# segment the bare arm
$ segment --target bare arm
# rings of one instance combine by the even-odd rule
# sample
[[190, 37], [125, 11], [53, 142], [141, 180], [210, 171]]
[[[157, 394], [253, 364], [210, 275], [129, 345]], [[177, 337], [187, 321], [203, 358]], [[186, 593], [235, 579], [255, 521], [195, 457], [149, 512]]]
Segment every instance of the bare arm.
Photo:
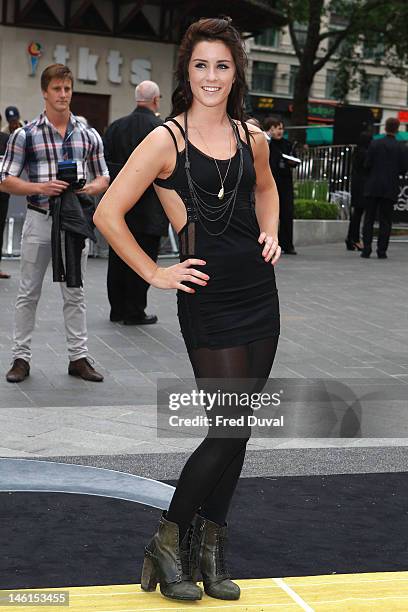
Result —
[[106, 191], [109, 185], [109, 179], [104, 176], [97, 176], [93, 181], [86, 185], [80, 190], [76, 193], [82, 193], [90, 195], [97, 195]]
[[63, 181], [56, 180], [40, 183], [36, 183], [19, 178], [25, 166], [26, 136], [24, 129], [20, 128], [11, 135], [8, 141], [5, 155], [1, 164], [0, 173], [0, 190], [15, 195], [36, 195], [55, 196], [60, 194], [63, 190], [67, 188], [68, 184]]
[[124, 216], [135, 204], [158, 175], [165, 173], [170, 173], [169, 160], [174, 159], [174, 147], [170, 136], [164, 128], [159, 127], [152, 131], [133, 152], [124, 166], [103, 197], [94, 215], [95, 224], [118, 255], [136, 272], [150, 284], [157, 287], [167, 289], [176, 288], [194, 294], [194, 290], [182, 284], [181, 281], [190, 281], [204, 286], [209, 277], [205, 274], [188, 266], [193, 265], [204, 265], [205, 261], [192, 259], [168, 268], [159, 268], [155, 262], [143, 251], [129, 230], [125, 221]]
[[255, 203], [255, 210], [261, 233], [259, 237], [259, 242], [265, 245], [262, 254], [266, 261], [275, 264], [279, 259], [281, 250], [278, 244], [279, 200], [278, 192], [276, 186], [275, 181], [272, 175], [269, 163], [269, 149], [268, 144], [260, 129], [250, 125], [250, 130], [254, 135], [255, 142], [253, 146], [254, 156], [254, 163], [256, 174]]
[[9, 175], [0, 184], [0, 191], [16, 195], [23, 195], [27, 196], [34, 195], [57, 196], [68, 187], [68, 183], [59, 180], [55, 180], [41, 183], [36, 183], [24, 180], [18, 177]]

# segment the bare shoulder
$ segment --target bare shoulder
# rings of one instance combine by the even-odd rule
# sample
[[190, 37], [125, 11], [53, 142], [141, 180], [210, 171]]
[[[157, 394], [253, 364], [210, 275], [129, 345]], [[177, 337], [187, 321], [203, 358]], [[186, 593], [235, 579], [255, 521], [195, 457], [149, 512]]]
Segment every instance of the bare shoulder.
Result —
[[246, 122], [244, 127], [243, 123], [237, 120], [234, 120], [239, 130], [241, 138], [246, 142], [248, 138], [248, 133], [251, 140], [251, 146], [254, 150], [254, 152], [261, 146], [262, 149], [266, 141], [265, 134], [262, 129], [259, 128], [250, 123]]
[[148, 139], [152, 146], [163, 148], [164, 147], [169, 149], [173, 142], [171, 136], [166, 128], [162, 124], [150, 132], [146, 138], [146, 140]]
[[243, 127], [239, 122], [239, 128], [244, 134], [244, 138], [246, 142], [247, 138], [247, 133], [249, 133], [249, 137], [251, 141], [251, 147], [253, 151], [255, 159], [265, 158], [269, 156], [269, 152], [265, 135], [264, 131], [251, 123], [245, 122], [246, 131]]
[[243, 122], [239, 121], [240, 120], [233, 119], [234, 122], [238, 127], [240, 131], [241, 132], [245, 134], [246, 129], [251, 135], [257, 136], [255, 135], [264, 135], [264, 134], [263, 130], [252, 124], [244, 121], [245, 125], [245, 129], [243, 126]]
[[143, 154], [155, 157], [162, 160], [168, 158], [174, 150], [174, 143], [167, 129], [160, 125], [151, 131], [137, 147], [133, 153], [136, 154], [143, 151]]
[[[170, 133], [171, 132], [176, 140], [179, 151], [182, 147], [183, 149], [184, 138], [182, 133], [178, 126], [174, 122], [170, 121], [166, 121], [163, 125], [158, 128], [164, 136], [167, 142], [171, 143], [174, 149], [174, 141]], [[182, 123], [179, 121], [177, 122], [183, 127]], [[176, 120], [179, 118], [175, 118]]]
[[[176, 162], [176, 152], [175, 143], [168, 129], [162, 124], [151, 131], [135, 150], [132, 155], [136, 155], [144, 164], [148, 163], [151, 167], [156, 169], [158, 176], [169, 174], [172, 172]], [[176, 139], [177, 147], [180, 148], [177, 138], [177, 134], [169, 126]]]
[[246, 127], [247, 127], [250, 134], [256, 136], [257, 134], [258, 138], [261, 134], [264, 138], [265, 137], [264, 132], [263, 130], [256, 126], [251, 123], [245, 122]]

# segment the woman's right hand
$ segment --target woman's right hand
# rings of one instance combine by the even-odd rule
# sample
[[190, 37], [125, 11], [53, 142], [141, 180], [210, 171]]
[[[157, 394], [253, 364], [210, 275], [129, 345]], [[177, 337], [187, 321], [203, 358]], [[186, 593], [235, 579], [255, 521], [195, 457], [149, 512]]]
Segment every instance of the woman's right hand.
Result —
[[150, 282], [152, 286], [163, 289], [178, 289], [188, 293], [195, 293], [195, 289], [189, 287], [183, 284], [183, 281], [197, 284], [201, 286], [206, 286], [209, 279], [208, 275], [190, 266], [200, 265], [204, 265], [207, 263], [203, 260], [190, 258], [178, 264], [165, 268], [157, 267], [157, 268]]

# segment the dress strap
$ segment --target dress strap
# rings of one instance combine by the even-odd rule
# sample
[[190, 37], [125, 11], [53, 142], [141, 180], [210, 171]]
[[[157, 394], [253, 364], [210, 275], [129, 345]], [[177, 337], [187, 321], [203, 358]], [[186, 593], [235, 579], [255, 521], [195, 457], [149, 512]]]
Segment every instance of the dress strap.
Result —
[[245, 122], [243, 120], [241, 124], [244, 130], [247, 142], [249, 148], [252, 161], [254, 161], [254, 156], [251, 143], [250, 134], [249, 130]]
[[170, 121], [174, 123], [179, 129], [184, 139], [185, 135], [185, 132], [183, 128], [179, 122], [175, 119], [173, 118], [169, 118], [168, 121]]
[[177, 156], [179, 152], [178, 150], [178, 146], [176, 138], [173, 132], [170, 128], [170, 127], [165, 124], [162, 124], [162, 127], [166, 128], [166, 129], [170, 134], [174, 143], [176, 150]]

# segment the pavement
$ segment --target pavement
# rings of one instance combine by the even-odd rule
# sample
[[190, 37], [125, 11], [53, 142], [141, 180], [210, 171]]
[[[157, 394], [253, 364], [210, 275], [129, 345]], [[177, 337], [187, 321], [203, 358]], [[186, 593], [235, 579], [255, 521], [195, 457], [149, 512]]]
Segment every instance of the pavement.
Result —
[[[176, 478], [188, 454], [199, 444], [197, 438], [169, 439], [156, 435], [157, 380], [192, 378], [192, 372], [178, 325], [175, 293], [150, 288], [147, 312], [158, 314], [159, 323], [151, 326], [127, 326], [109, 321], [109, 307], [106, 294], [106, 259], [90, 258], [88, 263], [86, 283], [89, 348], [97, 368], [106, 378], [102, 384], [89, 383], [68, 376], [61, 295], [57, 284], [52, 284], [50, 269], [45, 280], [34, 334], [31, 376], [21, 384], [10, 384], [0, 377], [0, 457], [40, 459], [102, 467], [159, 479]], [[271, 377], [281, 379], [374, 382], [398, 390], [399, 414], [402, 419], [401, 436], [363, 437], [362, 433], [351, 438], [251, 438], [243, 475], [276, 476], [280, 475], [388, 471], [407, 471], [408, 445], [405, 436], [404, 408], [408, 406], [408, 349], [407, 287], [408, 244], [401, 240], [391, 243], [388, 260], [361, 259], [357, 253], [346, 251], [344, 244], [331, 244], [299, 248], [299, 256], [283, 256], [276, 270], [281, 308], [282, 333]], [[0, 281], [0, 370], [5, 373], [10, 365], [14, 305], [19, 279], [19, 261], [6, 259], [1, 267], [12, 274], [12, 279]], [[172, 265], [176, 260], [162, 259], [162, 265]]]

